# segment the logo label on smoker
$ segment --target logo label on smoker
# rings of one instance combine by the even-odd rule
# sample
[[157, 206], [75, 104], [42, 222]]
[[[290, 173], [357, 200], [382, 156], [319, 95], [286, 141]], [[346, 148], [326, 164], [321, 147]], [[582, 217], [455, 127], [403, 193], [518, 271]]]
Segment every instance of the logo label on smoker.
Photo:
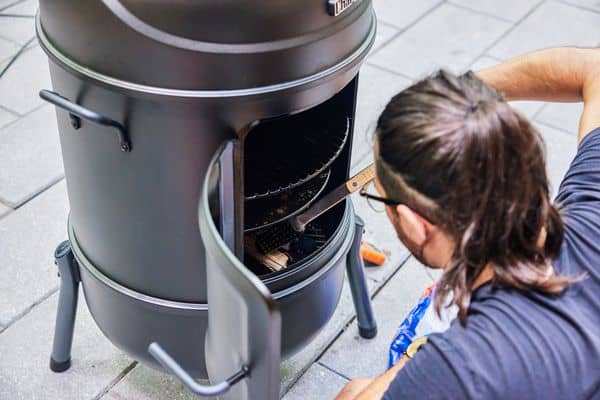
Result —
[[328, 0], [328, 13], [333, 16], [337, 16], [343, 12], [351, 6], [351, 5], [360, 0]]

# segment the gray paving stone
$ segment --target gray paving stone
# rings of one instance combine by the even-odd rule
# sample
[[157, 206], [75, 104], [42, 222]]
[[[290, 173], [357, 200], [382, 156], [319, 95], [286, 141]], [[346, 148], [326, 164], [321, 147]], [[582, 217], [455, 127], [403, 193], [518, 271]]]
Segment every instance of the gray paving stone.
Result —
[[0, 203], [0, 218], [6, 215], [10, 212], [13, 211], [11, 208]]
[[2, 71], [8, 60], [17, 52], [19, 48], [18, 44], [15, 43], [6, 39], [0, 38], [0, 71]]
[[[533, 118], [542, 108], [546, 103], [542, 102], [534, 101], [513, 101], [509, 103], [522, 113], [528, 118]], [[470, 69], [475, 71], [493, 66], [499, 63], [500, 61], [494, 58], [487, 56], [481, 56], [475, 63], [471, 65]]]
[[0, 11], [1, 11], [6, 8], [10, 6], [15, 4], [19, 0], [0, 0]]
[[291, 390], [283, 398], [283, 400], [304, 400], [308, 399], [315, 400], [330, 400], [335, 397], [348, 381], [338, 375], [318, 364], [313, 364]]
[[600, 0], [563, 0], [563, 2], [571, 4], [595, 11], [600, 12]]
[[455, 72], [461, 71], [471, 64], [483, 51], [508, 30], [511, 24], [488, 16], [483, 15], [448, 4], [444, 4], [436, 9], [371, 57], [369, 62], [413, 78], [417, 78], [440, 68], [446, 68]]
[[85, 305], [80, 301], [76, 322], [72, 356], [72, 366], [68, 371], [58, 374], [51, 372], [48, 366], [51, 349], [58, 296], [55, 294], [34, 309], [26, 316], [0, 334], [0, 399], [23, 400], [83, 400], [91, 399], [100, 394], [132, 361], [117, 349], [104, 337], [96, 326]]
[[5, 13], [10, 13], [22, 15], [32, 15], [30, 16], [36, 15], [39, 4], [37, 0], [26, 0], [18, 3], [2, 11]]
[[21, 114], [25, 114], [44, 103], [38, 96], [39, 89], [51, 88], [47, 57], [37, 44], [36, 46], [25, 51], [15, 62], [0, 80], [0, 105]]
[[370, 55], [377, 51], [384, 43], [390, 39], [400, 31], [394, 27], [381, 23], [379, 23], [377, 27], [377, 32], [374, 45], [370, 51]]
[[0, 131], [0, 182], [0, 196], [7, 205], [17, 207], [44, 188], [61, 178], [63, 174], [61, 154], [54, 110], [52, 106], [44, 106]]
[[547, 154], [547, 171], [551, 186], [552, 199], [556, 194], [561, 182], [572, 160], [576, 153], [577, 147], [577, 141], [575, 136], [537, 123], [536, 126], [541, 133], [546, 144]]
[[0, 36], [22, 45], [35, 36], [34, 18], [22, 18], [0, 17]]
[[[298, 353], [282, 363], [281, 372], [281, 394], [287, 393], [290, 388], [311, 365], [335, 339], [338, 335], [348, 324], [355, 314], [351, 295], [347, 281], [345, 281], [339, 304], [332, 318], [310, 344], [303, 349]], [[357, 329], [355, 325], [354, 329]]]
[[60, 182], [24, 206], [0, 219], [0, 253], [2, 257], [0, 264], [0, 294], [0, 324], [7, 325], [14, 319], [26, 311], [35, 303], [46, 296], [58, 286], [57, 270], [54, 265], [53, 254], [55, 247], [67, 237], [66, 230], [68, 207], [65, 182]]
[[576, 135], [578, 131], [579, 122], [583, 109], [583, 103], [547, 103], [538, 115], [535, 120], [572, 134]]
[[414, 258], [410, 258], [408, 262], [395, 274], [391, 280], [376, 296], [373, 303], [378, 320], [378, 334], [376, 338], [368, 340], [360, 338], [356, 331], [355, 323], [351, 324], [348, 328], [328, 350], [318, 362], [351, 379], [364, 376], [374, 376], [383, 373], [387, 367], [389, 345], [399, 325], [416, 302], [427, 286], [433, 282], [422, 265], [417, 262]]
[[361, 70], [359, 82], [356, 117], [354, 131], [352, 160], [354, 165], [361, 160], [364, 156], [372, 151], [372, 137], [379, 115], [391, 98], [391, 97], [410, 84], [409, 80], [394, 74], [366, 64]]
[[17, 119], [18, 117], [14, 114], [0, 108], [0, 129], [4, 126]]
[[186, 389], [182, 383], [172, 376], [152, 369], [143, 365], [138, 364], [104, 396], [100, 399], [105, 400], [196, 400], [200, 398], [194, 395]]
[[378, 19], [396, 27], [400, 29], [404, 29], [409, 25], [417, 20], [442, 1], [438, 0], [422, 0], [418, 1], [410, 0], [373, 0], [374, 6]]
[[540, 0], [505, 0], [500, 3], [496, 0], [450, 0], [450, 2], [459, 5], [470, 8], [470, 9], [499, 17], [513, 22], [517, 21], [526, 15], [537, 3], [538, 5]]
[[491, 49], [487, 53], [497, 58], [506, 59], [536, 49], [559, 46], [596, 46], [600, 33], [600, 14], [588, 11], [554, 1], [545, 2]]

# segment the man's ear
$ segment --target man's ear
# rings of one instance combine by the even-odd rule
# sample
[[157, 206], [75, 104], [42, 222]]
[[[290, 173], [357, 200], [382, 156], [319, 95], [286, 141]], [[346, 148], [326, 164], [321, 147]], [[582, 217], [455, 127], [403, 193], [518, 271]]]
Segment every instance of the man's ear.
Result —
[[419, 246], [422, 246], [427, 240], [429, 224], [426, 220], [417, 213], [405, 205], [401, 204], [396, 206], [396, 211], [398, 215], [399, 223], [405, 235], [412, 241]]

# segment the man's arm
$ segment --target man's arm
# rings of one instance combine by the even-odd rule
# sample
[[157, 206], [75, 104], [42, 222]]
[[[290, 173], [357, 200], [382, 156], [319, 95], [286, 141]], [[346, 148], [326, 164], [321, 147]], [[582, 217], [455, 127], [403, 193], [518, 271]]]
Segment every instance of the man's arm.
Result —
[[383, 374], [374, 379], [368, 379], [362, 378], [353, 380], [347, 384], [344, 388], [338, 395], [335, 400], [377, 400], [381, 399], [398, 372], [409, 359], [404, 355], [395, 365]]
[[580, 120], [579, 129], [579, 142], [594, 128], [600, 127], [600, 49], [560, 48], [555, 48], [537, 51], [516, 57], [493, 67], [476, 72], [477, 76], [489, 85], [504, 94], [507, 100], [536, 100], [562, 102], [584, 101], [584, 110]]

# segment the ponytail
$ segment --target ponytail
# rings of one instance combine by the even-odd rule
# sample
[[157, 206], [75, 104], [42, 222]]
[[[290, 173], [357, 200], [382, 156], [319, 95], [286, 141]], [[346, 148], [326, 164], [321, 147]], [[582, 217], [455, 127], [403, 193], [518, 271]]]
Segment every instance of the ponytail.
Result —
[[[522, 115], [511, 108], [500, 95], [472, 74], [457, 77], [441, 70], [437, 75], [415, 84], [392, 99], [378, 120], [378, 176], [389, 197], [402, 201], [424, 216], [435, 216], [431, 222], [445, 230], [456, 241], [455, 251], [439, 282], [434, 306], [439, 313], [442, 306], [458, 305], [460, 320], [465, 323], [474, 283], [486, 266], [490, 265], [494, 273], [491, 284], [523, 290], [537, 290], [548, 293], [559, 293], [575, 279], [555, 276], [550, 263], [558, 254], [564, 235], [564, 226], [558, 208], [550, 202], [543, 141], [541, 135]], [[537, 243], [541, 236], [545, 236], [544, 243]], [[442, 304], [451, 297], [451, 304]]]

